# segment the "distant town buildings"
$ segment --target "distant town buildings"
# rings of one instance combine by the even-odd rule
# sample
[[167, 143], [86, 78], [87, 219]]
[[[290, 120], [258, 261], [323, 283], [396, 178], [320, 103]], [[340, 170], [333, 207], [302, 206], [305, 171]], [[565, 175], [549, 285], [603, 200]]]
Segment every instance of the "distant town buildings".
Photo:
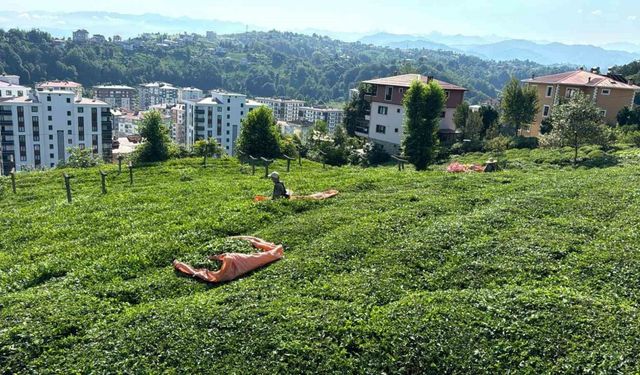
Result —
[[178, 103], [179, 95], [179, 89], [167, 83], [161, 82], [155, 82], [139, 85], [138, 92], [140, 109], [145, 110], [154, 105], [174, 105]]
[[19, 84], [20, 77], [15, 75], [10, 75], [2, 74], [0, 77], [0, 97], [18, 97], [27, 96], [31, 93], [31, 89], [27, 87], [23, 86]]
[[180, 88], [179, 91], [179, 100], [182, 101], [195, 101], [199, 100], [203, 98], [203, 91], [200, 89], [192, 87], [188, 87], [186, 88]]
[[264, 104], [271, 108], [277, 120], [290, 122], [299, 120], [300, 114], [300, 108], [304, 106], [305, 102], [300, 100], [291, 99], [273, 98], [262, 97], [258, 97], [254, 99], [260, 103]]
[[79, 83], [71, 81], [62, 81], [59, 80], [55, 81], [48, 81], [40, 83], [36, 85], [36, 91], [69, 91], [73, 92], [78, 97], [82, 97], [83, 91], [83, 86]]
[[589, 71], [582, 69], [563, 73], [532, 78], [523, 80], [524, 84], [537, 88], [540, 107], [532, 125], [525, 135], [532, 136], [539, 136], [541, 122], [552, 116], [554, 108], [574, 96], [577, 92], [581, 92], [592, 99], [596, 106], [600, 108], [601, 114], [609, 125], [617, 125], [617, 113], [626, 106], [633, 107], [635, 95], [640, 92], [639, 86], [619, 75], [613, 74], [601, 75], [598, 67]]
[[114, 108], [119, 108], [131, 111], [135, 109], [135, 102], [137, 98], [137, 90], [131, 87], [122, 85], [101, 85], [99, 86], [94, 86], [94, 97], [109, 104]]
[[74, 42], [87, 42], [89, 39], [89, 33], [87, 30], [81, 29], [74, 32], [73, 31], [73, 36], [72, 38]]
[[69, 155], [68, 147], [90, 148], [97, 155], [101, 155], [105, 161], [112, 161], [112, 119], [111, 110], [108, 104], [98, 100], [78, 97], [75, 91], [42, 88], [28, 96], [0, 98], [0, 137], [1, 141], [3, 173], [7, 174], [14, 166], [17, 171], [53, 167], [62, 161], [66, 161]]
[[403, 129], [405, 110], [402, 102], [406, 91], [414, 80], [419, 80], [425, 83], [435, 81], [445, 90], [446, 98], [445, 107], [441, 115], [441, 121], [439, 135], [442, 139], [451, 139], [455, 137], [455, 126], [453, 120], [453, 116], [456, 107], [462, 103], [464, 98], [465, 88], [449, 83], [436, 80], [432, 77], [415, 74], [407, 74], [396, 76], [365, 81], [364, 83], [371, 85], [373, 89], [365, 98], [370, 104], [370, 114], [365, 117], [365, 121], [356, 128], [356, 134], [367, 138], [384, 147], [386, 151], [393, 154], [399, 152], [403, 136]]
[[344, 110], [340, 109], [333, 108], [319, 107], [300, 107], [300, 113], [299, 118], [307, 122], [314, 123], [318, 121], [323, 121], [327, 123], [330, 132], [334, 131], [336, 127], [343, 123], [344, 115]]
[[116, 109], [112, 110], [114, 123], [113, 130], [114, 136], [118, 138], [139, 134], [139, 126], [142, 120], [143, 116], [143, 112], [134, 112], [122, 110]]

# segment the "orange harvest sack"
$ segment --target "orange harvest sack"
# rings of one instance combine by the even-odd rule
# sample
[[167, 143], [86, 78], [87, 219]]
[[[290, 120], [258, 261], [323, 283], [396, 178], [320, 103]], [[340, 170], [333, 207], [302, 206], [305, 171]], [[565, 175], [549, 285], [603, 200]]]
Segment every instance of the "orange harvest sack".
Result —
[[185, 263], [174, 260], [173, 265], [176, 270], [182, 273], [211, 283], [215, 283], [233, 280], [245, 274], [282, 258], [284, 254], [282, 245], [277, 245], [255, 237], [244, 236], [230, 238], [234, 239], [247, 240], [256, 248], [262, 250], [262, 252], [253, 254], [227, 253], [210, 257], [210, 259], [215, 259], [222, 262], [222, 266], [219, 270], [214, 272], [207, 269], [196, 269]]
[[[303, 196], [291, 195], [290, 200], [321, 200], [328, 199], [334, 197], [339, 194], [339, 190], [327, 190], [327, 191], [316, 193], [309, 195]], [[254, 198], [254, 202], [259, 202], [268, 200], [271, 198], [264, 196], [257, 196]]]

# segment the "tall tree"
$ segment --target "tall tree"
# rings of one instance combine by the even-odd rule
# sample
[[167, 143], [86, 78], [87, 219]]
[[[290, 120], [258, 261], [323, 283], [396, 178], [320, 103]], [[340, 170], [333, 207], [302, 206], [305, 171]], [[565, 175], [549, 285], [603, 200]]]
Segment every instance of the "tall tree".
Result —
[[251, 111], [243, 122], [241, 131], [237, 141], [237, 148], [245, 154], [257, 157], [263, 157], [272, 158], [280, 156], [280, 136], [276, 124], [277, 124], [272, 111], [264, 105]]
[[477, 142], [481, 140], [482, 136], [483, 125], [482, 118], [479, 112], [470, 112], [464, 129], [463, 136], [465, 139], [469, 139], [473, 142]]
[[163, 123], [161, 114], [157, 111], [150, 111], [144, 115], [140, 130], [140, 133], [145, 142], [138, 147], [137, 151], [136, 160], [143, 162], [154, 162], [167, 160], [169, 157], [169, 145], [171, 144], [171, 140], [169, 136], [167, 127]]
[[595, 105], [590, 98], [579, 92], [579, 93], [573, 96], [569, 102], [555, 107], [552, 122], [553, 128], [551, 135], [557, 137], [563, 145], [571, 145], [575, 149], [574, 158], [574, 166], [577, 162], [578, 148], [584, 144], [593, 144], [602, 142], [604, 138], [604, 130], [603, 119], [599, 109]]
[[409, 161], [415, 166], [417, 170], [423, 170], [434, 161], [437, 142], [437, 132], [439, 128], [440, 119], [440, 115], [444, 107], [445, 97], [444, 91], [437, 83], [433, 81], [427, 84], [420, 81], [416, 80], [411, 85], [404, 98], [403, 102], [406, 114], [405, 119], [404, 130], [405, 138], [403, 144], [405, 153]]
[[371, 85], [361, 83], [358, 88], [358, 95], [354, 96], [347, 104], [344, 109], [345, 113], [343, 123], [348, 135], [353, 136], [355, 135], [355, 131], [358, 125], [365, 121], [365, 116], [368, 109], [370, 109], [370, 104], [365, 99], [365, 95], [371, 91]]
[[532, 123], [539, 108], [539, 101], [536, 89], [532, 86], [522, 86], [517, 79], [512, 78], [502, 91], [502, 112], [503, 122], [514, 127], [516, 136], [521, 129], [528, 127]]
[[453, 120], [457, 131], [458, 130], [464, 132], [464, 129], [467, 123], [470, 111], [469, 105], [467, 102], [463, 102], [455, 109]]
[[480, 107], [479, 112], [482, 119], [483, 126], [482, 133], [482, 138], [487, 138], [487, 135], [492, 132], [492, 131], [496, 126], [499, 118], [499, 114], [497, 110], [493, 107], [489, 105], [485, 104]]

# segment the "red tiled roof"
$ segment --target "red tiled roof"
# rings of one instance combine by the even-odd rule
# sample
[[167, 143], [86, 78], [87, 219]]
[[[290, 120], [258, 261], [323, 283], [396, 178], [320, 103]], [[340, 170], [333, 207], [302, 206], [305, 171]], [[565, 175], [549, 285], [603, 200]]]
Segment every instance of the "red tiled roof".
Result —
[[[401, 87], [410, 87], [411, 83], [416, 80], [419, 80], [425, 83], [428, 83], [428, 77], [418, 74], [405, 74], [401, 75], [395, 76], [364, 81], [363, 83], [378, 85], [383, 85]], [[444, 89], [447, 90], [455, 90], [468, 91], [465, 88], [446, 82], [435, 79], [432, 80], [436, 82]]]
[[582, 70], [577, 70], [568, 72], [526, 79], [522, 82], [536, 84], [558, 84], [574, 86], [599, 87], [606, 88], [626, 89], [631, 90], [640, 90], [640, 86], [630, 84], [619, 81], [617, 81], [610, 77]]
[[75, 82], [69, 81], [49, 81], [47, 82], [43, 82], [37, 85], [37, 86], [42, 88], [53, 87], [77, 88], [81, 87], [81, 84]]

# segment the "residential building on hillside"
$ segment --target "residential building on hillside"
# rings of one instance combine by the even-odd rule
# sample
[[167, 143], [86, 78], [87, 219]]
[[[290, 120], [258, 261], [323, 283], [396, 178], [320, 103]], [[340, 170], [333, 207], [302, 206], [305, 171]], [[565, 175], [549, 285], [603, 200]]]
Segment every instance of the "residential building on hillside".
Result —
[[16, 84], [0, 81], [0, 97], [18, 97], [27, 96], [31, 93], [31, 89], [27, 87]]
[[177, 104], [179, 91], [177, 88], [167, 83], [159, 82], [141, 84], [138, 89], [139, 103], [140, 109], [145, 110], [154, 105], [167, 105], [165, 104], [173, 105]]
[[[184, 101], [184, 130], [185, 146], [190, 147], [198, 140], [213, 139], [219, 143], [228, 155], [235, 155], [235, 143], [241, 131], [242, 122], [249, 112], [261, 104], [247, 100], [245, 95], [214, 90], [211, 95], [198, 101]], [[182, 132], [177, 131], [176, 137]]]
[[444, 140], [452, 140], [455, 136], [455, 126], [453, 118], [456, 107], [463, 103], [465, 88], [449, 83], [437, 80], [430, 76], [424, 76], [417, 74], [406, 74], [397, 76], [375, 79], [362, 82], [371, 85], [372, 92], [364, 97], [370, 104], [370, 112], [356, 129], [356, 135], [368, 138], [375, 143], [383, 146], [386, 151], [393, 154], [399, 153], [403, 137], [403, 128], [405, 117], [403, 102], [405, 93], [415, 79], [426, 83], [435, 81], [444, 89], [446, 96], [445, 107], [442, 112], [439, 133], [440, 138]]
[[142, 112], [135, 112], [122, 110], [113, 110], [113, 118], [114, 124], [113, 129], [114, 137], [118, 138], [133, 135], [139, 135], [140, 125], [142, 121], [144, 113]]
[[11, 83], [9, 84], [18, 85], [20, 84], [20, 76], [16, 75], [8, 75], [4, 73], [0, 75], [0, 82]]
[[186, 105], [183, 103], [179, 103], [171, 109], [171, 120], [175, 125], [175, 136], [174, 140], [181, 145], [186, 145], [186, 138], [185, 115], [185, 109]]
[[330, 132], [333, 132], [338, 125], [342, 124], [344, 117], [344, 111], [341, 109], [321, 107], [300, 107], [300, 113], [299, 118], [311, 123], [314, 123], [318, 121], [323, 121], [327, 123]]
[[552, 116], [554, 107], [565, 102], [578, 92], [581, 92], [592, 99], [595, 105], [599, 108], [607, 124], [616, 126], [618, 112], [626, 106], [633, 107], [635, 96], [640, 90], [639, 86], [621, 76], [614, 74], [601, 75], [598, 67], [588, 71], [581, 69], [563, 73], [532, 78], [523, 80], [524, 83], [537, 89], [540, 108], [530, 128], [523, 134], [531, 136], [539, 136], [542, 121]]
[[110, 162], [112, 158], [112, 116], [110, 108], [107, 103], [94, 99], [80, 98], [72, 91], [42, 90], [34, 93], [30, 96], [0, 99], [0, 134], [2, 154], [3, 173], [8, 173], [13, 166], [17, 171], [53, 167], [69, 158], [68, 147], [91, 148], [94, 154], [102, 156], [104, 160]]
[[299, 119], [300, 108], [305, 105], [305, 101], [290, 99], [274, 98], [258, 97], [254, 99], [260, 103], [264, 104], [271, 108], [277, 120], [282, 121], [295, 121]]
[[87, 30], [81, 29], [74, 32], [73, 33], [73, 41], [76, 42], [87, 42], [89, 39], [89, 33]]
[[83, 94], [83, 86], [79, 83], [71, 81], [63, 81], [58, 80], [54, 81], [49, 81], [40, 83], [36, 85], [36, 91], [72, 91], [79, 98], [81, 98]]
[[135, 101], [137, 98], [137, 89], [128, 86], [118, 85], [101, 85], [99, 86], [94, 86], [94, 97], [109, 104], [114, 108], [121, 108], [131, 112], [135, 107]]
[[182, 101], [197, 101], [203, 98], [203, 91], [200, 89], [192, 87], [188, 87], [184, 88], [180, 88], [179, 91], [179, 100]]
[[104, 43], [106, 42], [106, 38], [103, 35], [99, 34], [94, 34], [90, 39], [91, 42], [96, 43]]

